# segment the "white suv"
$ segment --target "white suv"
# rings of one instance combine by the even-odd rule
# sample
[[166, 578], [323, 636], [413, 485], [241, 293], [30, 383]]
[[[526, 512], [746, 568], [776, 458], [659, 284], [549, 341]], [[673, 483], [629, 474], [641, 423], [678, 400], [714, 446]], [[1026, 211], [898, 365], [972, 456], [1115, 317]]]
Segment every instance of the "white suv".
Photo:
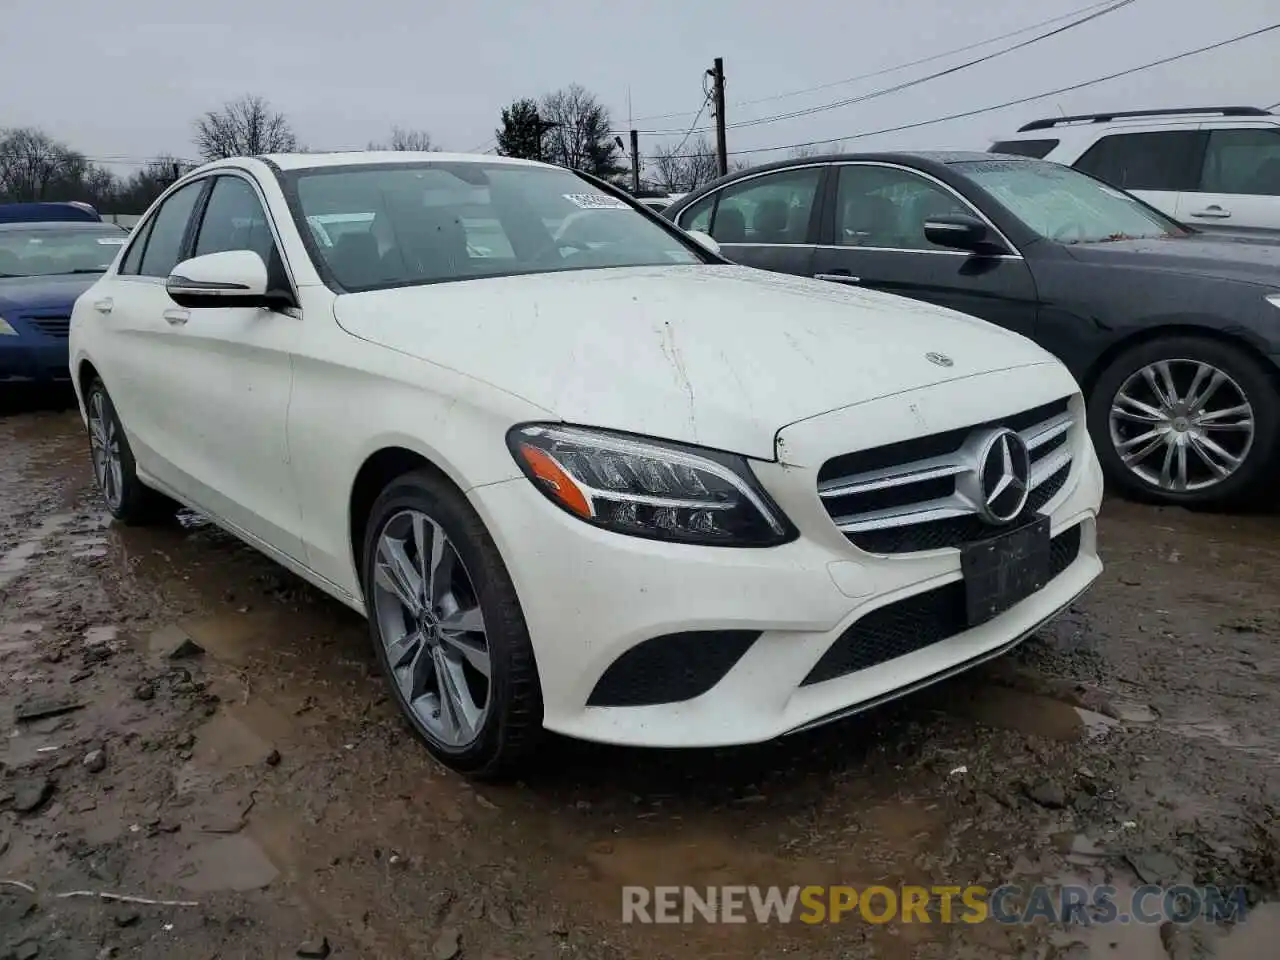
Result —
[[[1001, 654], [1071, 602], [1100, 572], [1094, 532], [1102, 485], [1078, 387], [1063, 365], [1028, 339], [959, 313], [909, 300], [730, 265], [703, 239], [638, 211], [620, 190], [565, 169], [504, 158], [403, 153], [275, 156], [214, 162], [181, 179], [150, 209], [118, 260], [74, 307], [70, 365], [88, 428], [95, 475], [111, 514], [125, 523], [159, 518], [181, 500], [370, 619], [371, 638], [397, 704], [435, 755], [458, 769], [489, 774], [529, 755], [542, 728], [586, 739], [643, 746], [709, 746], [759, 741], [861, 709]], [[314, 224], [343, 225], [331, 246], [320, 241]]]
[[1013, 137], [993, 143], [989, 152], [1033, 156], [1069, 165], [1134, 194], [1175, 219], [1205, 230], [1239, 232], [1280, 231], [1280, 116], [1255, 107], [1218, 107], [1116, 112], [1044, 119], [1025, 124]]

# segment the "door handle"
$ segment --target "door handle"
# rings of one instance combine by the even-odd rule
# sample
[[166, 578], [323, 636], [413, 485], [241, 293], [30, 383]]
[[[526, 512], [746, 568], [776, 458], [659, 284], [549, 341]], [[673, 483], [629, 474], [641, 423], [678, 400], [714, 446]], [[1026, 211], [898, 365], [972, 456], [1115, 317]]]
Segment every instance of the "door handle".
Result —
[[815, 275], [815, 279], [851, 284], [860, 284], [861, 278], [852, 275], [846, 271], [842, 272], [837, 271], [829, 273], [820, 273]]
[[182, 325], [188, 322], [191, 313], [185, 309], [166, 309], [163, 314], [164, 319], [171, 325]]
[[94, 302], [94, 309], [101, 314], [110, 314], [113, 309], [113, 300], [110, 298], [105, 298]]
[[1200, 218], [1217, 219], [1225, 219], [1231, 217], [1231, 212], [1215, 204], [1199, 211], [1192, 211], [1191, 216]]

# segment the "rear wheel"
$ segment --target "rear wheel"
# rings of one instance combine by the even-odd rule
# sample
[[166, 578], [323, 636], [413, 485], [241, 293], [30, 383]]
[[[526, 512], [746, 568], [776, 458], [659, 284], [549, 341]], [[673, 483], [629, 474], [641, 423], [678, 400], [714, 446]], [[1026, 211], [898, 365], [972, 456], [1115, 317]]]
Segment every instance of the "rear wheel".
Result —
[[456, 488], [432, 473], [412, 472], [391, 483], [375, 503], [366, 529], [363, 578], [366, 608], [375, 650], [393, 695], [407, 721], [437, 759], [461, 772], [490, 778], [514, 772], [534, 748], [541, 734], [542, 702], [532, 648], [514, 586], [483, 523]]
[[1123, 353], [1101, 374], [1089, 400], [1090, 427], [1101, 461], [1111, 481], [1133, 498], [1166, 503], [1221, 506], [1250, 500], [1265, 489], [1275, 467], [1280, 417], [1276, 380], [1250, 354], [1231, 344], [1193, 336], [1173, 336], [1138, 345]]
[[167, 497], [145, 486], [137, 477], [135, 460], [116, 411], [102, 381], [95, 378], [90, 384], [85, 396], [88, 419], [91, 458], [96, 483], [109, 511], [116, 520], [129, 525], [140, 525], [173, 519], [178, 505]]

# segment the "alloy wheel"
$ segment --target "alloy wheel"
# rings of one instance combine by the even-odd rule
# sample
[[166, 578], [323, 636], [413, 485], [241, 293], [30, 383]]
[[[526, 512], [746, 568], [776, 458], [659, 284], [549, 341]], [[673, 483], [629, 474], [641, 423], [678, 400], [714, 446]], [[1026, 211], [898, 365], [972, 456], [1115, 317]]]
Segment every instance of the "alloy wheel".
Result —
[[1124, 466], [1146, 483], [1168, 492], [1193, 492], [1215, 487], [1236, 473], [1247, 460], [1255, 439], [1255, 415], [1244, 389], [1227, 373], [1208, 363], [1187, 359], [1166, 359], [1145, 365], [1126, 379], [1113, 397], [1109, 418], [1111, 441]]
[[123, 477], [120, 445], [115, 420], [107, 411], [103, 393], [97, 389], [90, 398], [88, 423], [90, 435], [91, 455], [95, 479], [109, 508], [114, 511], [120, 508], [123, 496]]
[[458, 551], [439, 523], [418, 509], [405, 509], [390, 517], [377, 539], [372, 593], [373, 607], [389, 669], [405, 704], [433, 739], [449, 749], [463, 749], [478, 739], [489, 709], [492, 665], [483, 616], [473, 582]]

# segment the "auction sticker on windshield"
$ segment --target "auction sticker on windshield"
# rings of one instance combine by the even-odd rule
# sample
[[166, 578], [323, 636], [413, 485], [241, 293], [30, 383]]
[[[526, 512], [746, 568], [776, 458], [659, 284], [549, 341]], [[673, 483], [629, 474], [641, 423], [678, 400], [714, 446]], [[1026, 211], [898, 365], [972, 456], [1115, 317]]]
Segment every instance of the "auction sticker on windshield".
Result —
[[125, 243], [125, 238], [121, 237], [108, 237], [104, 238], [98, 238], [97, 243], [101, 245], [119, 246]]
[[628, 209], [627, 204], [619, 199], [601, 194], [565, 194], [563, 197], [582, 209]]

